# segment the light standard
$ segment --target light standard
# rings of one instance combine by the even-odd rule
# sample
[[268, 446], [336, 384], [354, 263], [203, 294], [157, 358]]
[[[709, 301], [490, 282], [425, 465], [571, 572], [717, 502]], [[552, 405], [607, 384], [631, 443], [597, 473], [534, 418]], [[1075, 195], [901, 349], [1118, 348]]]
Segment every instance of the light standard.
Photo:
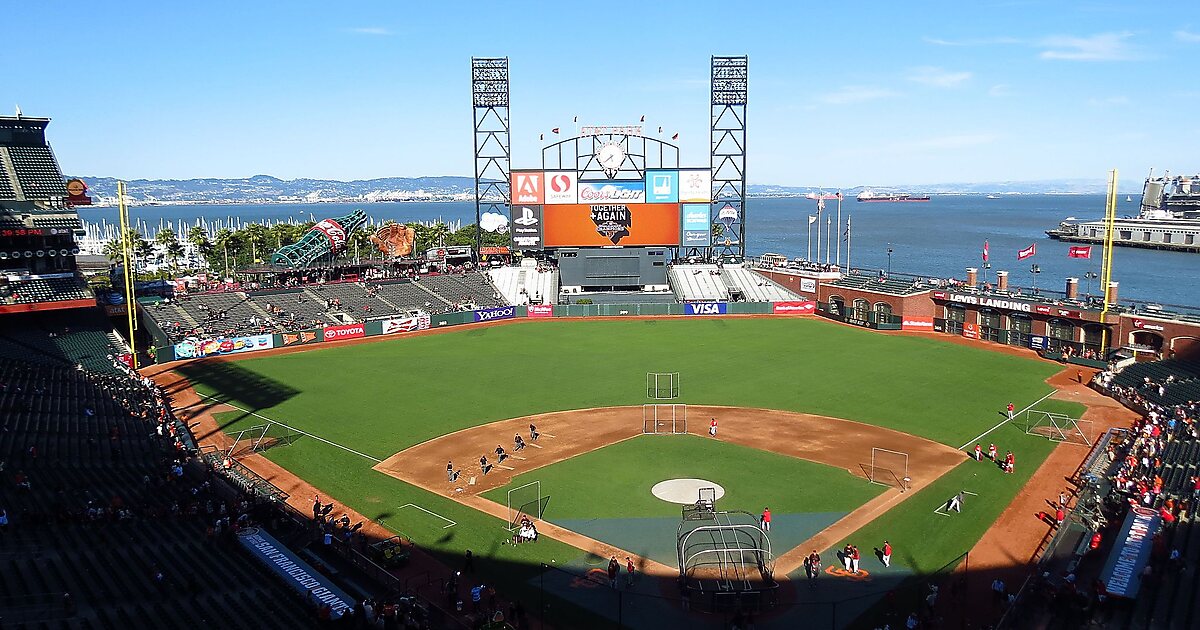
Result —
[[1033, 293], [1037, 294], [1037, 289], [1036, 280], [1037, 274], [1040, 274], [1040, 267], [1036, 264], [1032, 264], [1030, 269], [1032, 286]]
[[891, 264], [891, 260], [893, 252], [893, 248], [892, 248], [890, 243], [888, 243], [887, 254], [888, 258], [887, 271], [887, 276], [890, 280]]
[[1092, 271], [1087, 271], [1084, 275], [1088, 282], [1087, 296], [1090, 302], [1092, 287], [1092, 281], [1100, 276], [1097, 273]]

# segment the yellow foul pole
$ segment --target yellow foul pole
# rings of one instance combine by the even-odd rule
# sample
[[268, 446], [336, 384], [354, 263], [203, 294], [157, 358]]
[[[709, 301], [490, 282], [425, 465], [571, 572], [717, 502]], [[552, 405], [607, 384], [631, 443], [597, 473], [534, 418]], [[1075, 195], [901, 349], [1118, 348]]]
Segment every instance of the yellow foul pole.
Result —
[[1104, 241], [1101, 279], [1103, 295], [1103, 309], [1101, 313], [1102, 332], [1101, 353], [1105, 352], [1109, 345], [1108, 330], [1106, 319], [1110, 306], [1114, 306], [1111, 300], [1110, 286], [1112, 279], [1112, 256], [1114, 236], [1114, 231], [1117, 203], [1118, 171], [1114, 168], [1110, 173], [1108, 185], [1105, 214], [1105, 237]]
[[121, 247], [124, 273], [123, 273], [128, 330], [128, 339], [131, 350], [133, 369], [137, 370], [139, 366], [135, 337], [136, 323], [135, 311], [137, 302], [134, 290], [134, 281], [132, 263], [132, 244], [130, 236], [125, 182], [119, 181], [117, 187], [121, 236]]

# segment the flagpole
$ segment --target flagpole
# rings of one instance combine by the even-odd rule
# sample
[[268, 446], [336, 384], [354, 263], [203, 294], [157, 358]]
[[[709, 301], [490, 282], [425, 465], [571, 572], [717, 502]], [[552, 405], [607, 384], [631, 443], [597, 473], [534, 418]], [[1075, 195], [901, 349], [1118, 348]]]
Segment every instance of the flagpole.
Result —
[[816, 250], [818, 258], [820, 256], [821, 242], [821, 232], [819, 226], [819, 222], [821, 217], [821, 213], [823, 208], [823, 200], [818, 199], [817, 204], [817, 220], [816, 222], [818, 226], [817, 231], [817, 245]]
[[[841, 221], [842, 195], [840, 189], [837, 195], [837, 221], [839, 225], [839, 229], [840, 231]], [[835, 264], [840, 267], [841, 263], [841, 236], [839, 233], [839, 238], [836, 245], [836, 249]]]
[[852, 233], [851, 228], [851, 217], [847, 215], [846, 225], [847, 223], [847, 246], [846, 267], [846, 271], [849, 271], [851, 268], [851, 261], [850, 257], [851, 253], [851, 237]]
[[808, 236], [807, 250], [806, 261], [811, 262], [812, 256], [812, 226], [813, 222], [811, 214], [806, 217], [807, 220]]
[[830, 241], [832, 240], [831, 235], [832, 223], [833, 217], [827, 217], [826, 249], [825, 258], [825, 263], [827, 266], [830, 262]]

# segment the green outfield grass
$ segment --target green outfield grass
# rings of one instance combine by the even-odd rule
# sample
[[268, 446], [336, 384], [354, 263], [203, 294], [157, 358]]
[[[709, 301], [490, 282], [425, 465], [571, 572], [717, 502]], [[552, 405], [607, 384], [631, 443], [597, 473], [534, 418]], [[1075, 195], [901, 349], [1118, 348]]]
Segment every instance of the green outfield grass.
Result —
[[[684, 403], [761, 407], [828, 415], [889, 427], [958, 447], [1003, 419], [1002, 410], [1010, 400], [1020, 408], [1052, 390], [1043, 381], [1061, 368], [1057, 365], [923, 337], [889, 335], [808, 318], [619, 320], [615, 318], [580, 321], [535, 321], [349, 346], [319, 347], [285, 356], [250, 357], [227, 363], [191, 363], [181, 367], [200, 391], [381, 459], [420, 442], [464, 428], [506, 418], [559, 410], [645, 403], [645, 372], [680, 372]], [[268, 456], [340, 501], [410, 536], [432, 552], [456, 557], [468, 549], [505, 563], [504, 581], [518, 584], [525, 570], [534, 575], [540, 562], [571, 557], [577, 551], [549, 540], [534, 546], [500, 546], [505, 523], [369, 469], [373, 462], [308, 438], [269, 451]], [[999, 445], [1017, 452], [1020, 474], [987, 480], [988, 509], [963, 515], [961, 527], [939, 529], [936, 544], [912, 544], [932, 522], [919, 502], [932, 488], [879, 519], [870, 537], [886, 534], [903, 541], [912, 555], [897, 554], [897, 560], [924, 569], [967, 550], [1051, 449], [1048, 442], [1005, 426]], [[261, 419], [235, 411], [218, 416], [227, 431], [263, 423]], [[459, 523], [449, 530], [443, 522], [401, 505], [417, 504]], [[1060, 408], [1077, 416], [1082, 408], [1072, 405]], [[638, 466], [659, 465], [653, 458]], [[787, 499], [770, 499], [773, 508]]]
[[542, 494], [550, 497], [544, 516], [549, 520], [654, 517], [680, 518], [680, 506], [653, 497], [651, 487], [661, 481], [678, 478], [700, 478], [720, 484], [727, 492], [720, 502], [720, 509], [741, 510], [756, 514], [768, 505], [775, 514], [815, 512], [849, 512], [884, 490], [842, 469], [702, 437], [700, 436], [640, 436], [516, 476], [508, 486], [487, 491], [482, 495], [505, 506], [509, 489], [540, 480]]

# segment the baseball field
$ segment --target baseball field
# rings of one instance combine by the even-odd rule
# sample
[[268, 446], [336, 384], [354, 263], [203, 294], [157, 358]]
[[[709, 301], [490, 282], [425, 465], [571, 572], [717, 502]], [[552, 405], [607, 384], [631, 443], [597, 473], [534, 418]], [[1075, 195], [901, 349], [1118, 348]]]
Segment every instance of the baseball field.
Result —
[[[479, 559], [479, 573], [516, 597], [533, 598], [543, 589], [558, 595], [552, 614], [568, 626], [584, 626], [599, 613], [584, 596], [539, 584], [543, 563], [587, 572], [598, 554], [580, 540], [637, 556], [645, 565], [671, 568], [680, 508], [649, 493], [654, 483], [673, 478], [701, 478], [723, 486], [721, 508], [757, 513], [769, 505], [777, 519], [771, 533], [778, 575], [799, 576], [800, 544], [819, 540], [823, 555], [851, 540], [866, 551], [888, 539], [897, 550], [890, 568], [870, 566], [875, 575], [902, 578], [940, 569], [971, 547], [1011, 500], [1055, 444], [1002, 422], [1008, 401], [1021, 408], [1053, 391], [1045, 381], [1060, 368], [1037, 359], [952, 343], [931, 336], [891, 335], [806, 318], [756, 318], [619, 320], [615, 319], [527, 321], [228, 360], [194, 362], [178, 368], [206, 402], [228, 406], [216, 417], [227, 434], [275, 420], [309, 435], [263, 453], [332, 498], [410, 538], [452, 564], [470, 548]], [[680, 402], [689, 406], [689, 435], [641, 435], [647, 372], [679, 372]], [[545, 528], [536, 544], [508, 545], [509, 490], [537, 482]], [[912, 491], [868, 481], [872, 447], [908, 452]], [[1011, 476], [953, 451], [976, 439], [1016, 453], [1018, 465]], [[962, 514], [949, 517], [936, 511], [950, 496], [965, 489], [972, 496]], [[523, 433], [535, 421], [543, 437], [519, 454], [511, 452], [514, 433]], [[501, 443], [510, 457], [485, 475], [476, 460]], [[1037, 408], [1079, 416], [1081, 406], [1047, 399]], [[722, 431], [715, 440], [705, 435], [710, 417], [719, 417]], [[447, 458], [462, 472], [457, 483], [446, 480]], [[846, 597], [866, 592], [861, 579], [846, 584]]]

